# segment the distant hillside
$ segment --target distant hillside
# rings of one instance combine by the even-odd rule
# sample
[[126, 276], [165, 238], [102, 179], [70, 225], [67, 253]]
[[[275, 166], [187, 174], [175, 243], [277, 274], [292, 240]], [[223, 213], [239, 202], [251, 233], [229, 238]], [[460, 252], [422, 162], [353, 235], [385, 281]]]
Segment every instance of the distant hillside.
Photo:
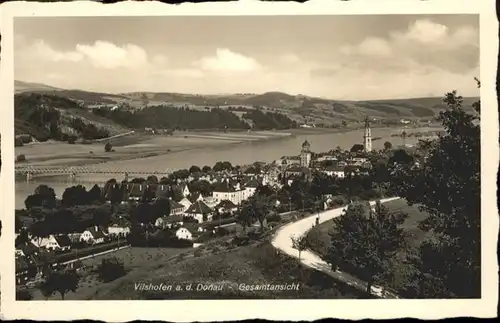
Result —
[[[195, 110], [204, 111], [209, 108], [229, 109], [241, 119], [247, 110], [251, 110], [261, 106], [261, 111], [284, 114], [292, 120], [299, 124], [305, 123], [328, 126], [338, 126], [345, 122], [360, 122], [367, 116], [375, 118], [382, 122], [393, 123], [403, 118], [408, 119], [419, 119], [432, 120], [444, 107], [441, 97], [406, 99], [353, 101], [325, 99], [301, 95], [292, 95], [281, 92], [269, 92], [261, 94], [202, 95], [196, 94], [141, 92], [114, 94], [59, 89], [41, 84], [21, 82], [16, 81], [16, 92], [32, 92], [55, 95], [76, 101], [86, 107], [93, 108], [101, 106], [119, 106], [134, 110], [141, 109], [150, 106], [168, 106], [176, 108], [188, 107]], [[464, 98], [464, 105], [466, 109], [472, 109], [472, 103], [479, 98]]]
[[39, 83], [16, 81], [18, 80], [14, 81], [14, 85], [15, 93], [31, 92], [46, 91], [58, 91], [62, 89]]
[[129, 130], [105, 118], [95, 115], [74, 101], [55, 95], [35, 93], [22, 93], [14, 95], [15, 135], [27, 134], [39, 141], [44, 141], [49, 139], [66, 140], [70, 137], [86, 139], [90, 140], [95, 139], [104, 138], [108, 136], [128, 131]]

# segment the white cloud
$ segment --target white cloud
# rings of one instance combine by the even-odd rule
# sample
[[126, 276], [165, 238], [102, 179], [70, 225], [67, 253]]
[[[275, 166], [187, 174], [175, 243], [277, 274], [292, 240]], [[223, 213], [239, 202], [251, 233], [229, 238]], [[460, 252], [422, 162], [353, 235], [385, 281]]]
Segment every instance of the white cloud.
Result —
[[243, 72], [247, 72], [254, 71], [261, 69], [261, 66], [254, 58], [245, 56], [241, 54], [232, 51], [228, 49], [222, 48], [224, 49], [217, 49], [214, 56], [204, 57], [198, 61], [194, 63], [195, 66], [199, 66], [201, 69], [209, 71]]
[[55, 62], [65, 61], [72, 62], [76, 62], [81, 61], [84, 57], [82, 54], [76, 51], [57, 51], [41, 40], [37, 40], [31, 47], [30, 54], [34, 56], [38, 56], [43, 59]]
[[422, 20], [418, 20], [411, 24], [408, 30], [404, 36], [409, 39], [417, 41], [423, 43], [428, 44], [437, 42], [442, 41], [447, 38], [449, 30], [447, 26], [432, 22], [431, 20], [426, 19]]
[[392, 50], [389, 43], [385, 40], [380, 38], [372, 37], [368, 37], [359, 44], [355, 46], [348, 45], [340, 47], [340, 52], [345, 55], [358, 55], [380, 57], [387, 57], [392, 55]]
[[119, 67], [133, 68], [138, 67], [145, 67], [148, 63], [148, 57], [146, 51], [142, 48], [133, 44], [128, 44], [121, 47], [115, 45], [109, 42], [101, 41], [97, 41], [91, 45], [82, 45], [78, 44], [76, 47], [76, 51], [84, 55], [95, 67], [102, 68], [107, 68], [111, 69]]
[[395, 97], [415, 97], [442, 94], [453, 89], [459, 90], [462, 96], [477, 95], [477, 89], [473, 77], [478, 76], [479, 48], [479, 34], [477, 28], [465, 25], [458, 28], [450, 28], [427, 19], [414, 21], [404, 30], [390, 33], [385, 37], [367, 37], [356, 43], [340, 45], [328, 52], [318, 53], [316, 49], [304, 48], [296, 52], [262, 52], [257, 56], [250, 56], [231, 48], [219, 48], [210, 55], [189, 59], [177, 48], [170, 52], [154, 54], [135, 44], [120, 45], [101, 40], [88, 44], [79, 44], [66, 50], [57, 49], [42, 41], [32, 43], [19, 39], [16, 44], [16, 77], [25, 80], [40, 82], [63, 87], [117, 92], [136, 91], [165, 91], [193, 93], [222, 93], [282, 91], [292, 93], [300, 93], [340, 99], [381, 99]]
[[157, 65], [164, 65], [167, 61], [165, 57], [161, 55], [154, 56], [151, 62], [149, 62], [147, 52], [142, 48], [133, 44], [127, 44], [123, 46], [118, 46], [110, 42], [100, 40], [90, 44], [77, 44], [73, 50], [67, 51], [63, 51], [55, 49], [42, 40], [37, 40], [32, 45], [27, 47], [21, 55], [27, 56], [33, 59], [40, 59], [44, 61], [55, 62], [64, 62], [75, 63], [85, 61], [97, 68], [114, 69], [121, 67], [130, 68], [141, 68], [146, 67], [151, 64]]
[[359, 45], [359, 52], [365, 55], [386, 56], [392, 55], [392, 51], [388, 42], [382, 39], [378, 38], [371, 37], [366, 39]]

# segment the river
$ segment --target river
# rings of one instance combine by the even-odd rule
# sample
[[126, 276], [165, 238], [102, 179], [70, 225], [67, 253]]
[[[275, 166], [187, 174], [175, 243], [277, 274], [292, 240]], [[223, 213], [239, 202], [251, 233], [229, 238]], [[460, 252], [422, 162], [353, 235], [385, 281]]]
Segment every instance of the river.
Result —
[[[310, 142], [312, 151], [319, 152], [329, 151], [339, 146], [343, 149], [350, 149], [355, 143], [362, 143], [364, 130], [360, 130], [341, 133], [303, 134], [265, 141], [252, 141], [234, 144], [183, 151], [176, 153], [145, 158], [104, 163], [97, 166], [106, 169], [112, 168], [141, 169], [156, 169], [160, 170], [170, 168], [188, 168], [192, 165], [202, 166], [207, 165], [212, 166], [218, 161], [230, 161], [233, 165], [248, 164], [258, 161], [270, 162], [284, 156], [299, 155], [302, 143], [306, 140]], [[66, 188], [72, 185], [81, 184], [89, 188], [95, 183], [102, 184], [111, 177], [107, 175], [98, 175], [90, 177], [86, 175], [85, 178], [78, 178], [73, 182], [67, 181], [67, 176], [50, 178], [36, 178], [29, 182], [20, 181], [16, 183], [16, 208], [23, 208], [25, 198], [32, 193], [39, 184], [46, 184], [55, 189], [56, 194], [60, 197]], [[373, 149], [382, 149], [385, 141], [389, 141], [394, 145], [401, 145], [403, 140], [399, 137], [391, 137], [392, 134], [401, 133], [401, 129], [395, 128], [372, 128], [372, 138], [381, 137], [372, 143]], [[406, 133], [433, 131], [441, 130], [437, 128], [422, 127], [406, 129]], [[406, 144], [415, 144], [419, 139], [415, 137], [406, 137]]]

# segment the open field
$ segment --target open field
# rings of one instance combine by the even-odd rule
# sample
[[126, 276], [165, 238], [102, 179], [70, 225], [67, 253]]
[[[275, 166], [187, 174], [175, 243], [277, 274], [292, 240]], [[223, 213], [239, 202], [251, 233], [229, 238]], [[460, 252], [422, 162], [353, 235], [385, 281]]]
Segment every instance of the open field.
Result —
[[[385, 278], [380, 284], [400, 292], [403, 286], [408, 286], [407, 278], [408, 266], [405, 262], [407, 254], [410, 250], [417, 248], [423, 240], [430, 236], [430, 233], [422, 231], [418, 227], [418, 223], [427, 217], [426, 213], [420, 211], [417, 206], [408, 206], [404, 199], [397, 199], [383, 204], [392, 212], [400, 212], [407, 213], [408, 217], [402, 225], [406, 234], [406, 240], [407, 247], [399, 252], [394, 259], [389, 265], [387, 272], [390, 273], [389, 278]], [[314, 227], [308, 234], [308, 238], [314, 245], [310, 248], [322, 258], [326, 259], [330, 245], [330, 238], [329, 233], [332, 231], [333, 221], [331, 220]]]
[[[98, 300], [155, 299], [195, 299], [268, 298], [354, 298], [358, 297], [344, 286], [340, 286], [327, 276], [317, 271], [300, 266], [297, 261], [277, 252], [268, 242], [261, 242], [254, 245], [241, 247], [223, 251], [213, 251], [205, 255], [195, 253], [194, 257], [183, 259], [179, 258], [168, 261], [164, 258], [159, 261], [148, 260], [147, 267], [140, 265], [127, 275], [107, 284], [100, 284], [92, 292], [78, 291], [75, 299], [85, 299], [92, 295], [92, 299]], [[293, 284], [299, 284], [298, 290], [278, 291], [243, 291], [239, 289], [240, 284]], [[134, 283], [161, 284], [185, 287], [191, 283], [194, 290], [190, 291], [170, 291], [156, 292], [135, 290]], [[198, 284], [218, 286], [221, 290], [213, 291], [196, 291]]]
[[[277, 251], [268, 241], [276, 228], [246, 245], [239, 246], [232, 241], [237, 233], [241, 233], [241, 227], [236, 224], [227, 229], [233, 232], [229, 235], [213, 239], [198, 248], [146, 248], [130, 247], [107, 254], [83, 260], [82, 264], [87, 268], [80, 271], [81, 279], [76, 293], [70, 292], [64, 298], [68, 300], [116, 300], [145, 299], [212, 299], [293, 298], [307, 298], [312, 299], [329, 298], [333, 299], [346, 298], [365, 298], [364, 294], [334, 280], [327, 275], [299, 264], [297, 260]], [[99, 264], [102, 259], [114, 256], [123, 261], [127, 274], [109, 283], [100, 282], [91, 268]], [[268, 291], [258, 290], [240, 290], [240, 284], [251, 285], [289, 285], [294, 284], [299, 287], [293, 289]], [[156, 292], [136, 289], [135, 283], [180, 286], [185, 290]], [[282, 223], [297, 220], [294, 213], [282, 215]], [[196, 290], [199, 284], [218, 286], [218, 290]], [[38, 289], [30, 289], [35, 300], [44, 300], [43, 296]], [[194, 290], [188, 291], [183, 288], [191, 284]], [[58, 294], [48, 298], [55, 300], [61, 299]]]
[[[193, 248], [126, 248], [111, 253], [90, 258], [83, 260], [82, 264], [91, 268], [99, 264], [101, 260], [110, 257], [116, 257], [123, 261], [125, 267], [128, 271], [127, 275], [121, 279], [128, 277], [132, 279], [137, 276], [141, 277], [141, 273], [148, 272], [151, 268], [155, 268], [167, 260], [181, 253], [190, 251]], [[109, 287], [115, 282], [103, 283], [98, 280], [96, 275], [87, 271], [83, 271], [78, 290], [75, 294], [71, 292], [66, 295], [65, 299], [71, 300], [94, 299], [94, 294]], [[32, 293], [35, 300], [43, 300], [44, 298], [38, 289], [32, 289]], [[54, 295], [48, 299], [60, 299], [60, 295]]]

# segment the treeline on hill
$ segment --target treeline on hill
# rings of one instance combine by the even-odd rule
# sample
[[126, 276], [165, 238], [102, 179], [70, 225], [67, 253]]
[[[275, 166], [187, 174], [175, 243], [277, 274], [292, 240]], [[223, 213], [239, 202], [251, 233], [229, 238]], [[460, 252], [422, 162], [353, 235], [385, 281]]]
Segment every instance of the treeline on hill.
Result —
[[284, 129], [295, 128], [297, 127], [297, 123], [286, 116], [280, 113], [272, 112], [264, 112], [258, 109], [247, 111], [243, 116], [244, 119], [251, 120], [253, 124], [254, 128], [259, 129], [265, 130], [278, 129]]
[[211, 129], [215, 128], [220, 129], [226, 128], [233, 129], [248, 129], [249, 125], [239, 119], [235, 114], [219, 108], [214, 108], [210, 110], [201, 111], [188, 108], [180, 108], [165, 106], [151, 106], [133, 112], [116, 109], [112, 109], [104, 107], [93, 109], [93, 113], [110, 119], [119, 124], [132, 128], [142, 128], [147, 127], [173, 129], [183, 130], [184, 129]]
[[[16, 134], [27, 134], [32, 136], [38, 141], [46, 141], [50, 139], [74, 141], [78, 137], [90, 140], [104, 138], [109, 136], [109, 132], [90, 123], [86, 123], [79, 118], [64, 118], [59, 110], [82, 109], [78, 104], [71, 100], [53, 95], [33, 94], [17, 94], [14, 98]], [[71, 128], [77, 133], [70, 133], [64, 128]], [[16, 145], [21, 145], [23, 142], [16, 142]]]
[[[250, 129], [249, 124], [242, 120], [235, 114], [228, 110], [218, 108], [214, 108], [202, 110], [197, 110], [189, 108], [180, 108], [165, 106], [152, 106], [136, 111], [126, 111], [104, 107], [93, 109], [93, 113], [100, 116], [108, 118], [119, 124], [132, 128], [139, 128], [150, 127], [182, 130], [187, 129]], [[286, 129], [296, 126], [296, 123], [283, 114], [270, 112], [265, 113], [257, 110], [251, 110], [244, 114], [243, 118], [252, 121], [255, 129]]]

